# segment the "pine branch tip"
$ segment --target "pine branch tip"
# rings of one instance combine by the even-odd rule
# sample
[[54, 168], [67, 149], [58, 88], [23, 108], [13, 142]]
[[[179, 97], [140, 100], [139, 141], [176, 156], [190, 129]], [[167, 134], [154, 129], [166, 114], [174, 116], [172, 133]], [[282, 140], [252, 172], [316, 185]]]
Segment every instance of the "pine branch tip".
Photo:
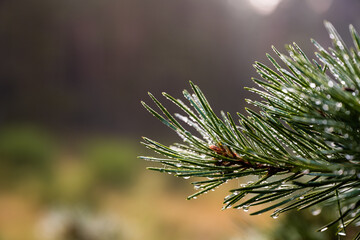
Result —
[[324, 20], [323, 23], [325, 26], [326, 28], [328, 26], [333, 27], [333, 26], [328, 20]]
[[144, 136], [141, 138], [146, 141], [149, 141], [150, 139]]
[[[156, 112], [143, 101], [140, 102], [148, 111], [179, 134], [183, 142], [168, 146], [154, 141], [142, 136], [144, 146], [166, 157], [152, 157], [138, 156], [138, 158], [156, 162], [162, 164], [161, 168], [147, 167], [148, 170], [171, 173], [176, 176], [206, 178], [190, 184], [200, 191], [186, 198], [190, 200], [203, 193], [214, 189], [217, 183], [249, 176], [259, 177], [259, 182], [249, 184], [230, 190], [231, 194], [225, 198], [223, 210], [233, 206], [253, 206], [274, 203], [249, 215], [257, 215], [279, 207], [280, 211], [276, 211], [271, 215], [276, 219], [278, 214], [291, 210], [301, 210], [313, 206], [324, 199], [333, 203], [332, 192], [339, 189], [339, 196], [360, 202], [357, 187], [360, 169], [355, 163], [358, 164], [359, 148], [353, 149], [357, 144], [353, 134], [360, 131], [354, 120], [360, 118], [360, 96], [352, 89], [359, 89], [359, 52], [360, 41], [353, 25], [348, 25], [356, 48], [348, 50], [331, 23], [325, 20], [324, 24], [332, 38], [334, 46], [329, 52], [312, 38], [310, 40], [318, 50], [314, 54], [319, 59], [311, 61], [296, 43], [286, 45], [284, 53], [279, 52], [273, 44], [271, 47], [281, 61], [275, 60], [268, 52], [266, 55], [272, 64], [272, 68], [256, 60], [252, 65], [260, 75], [258, 79], [250, 77], [260, 88], [250, 87], [243, 88], [259, 95], [262, 100], [245, 98], [250, 107], [245, 107], [246, 114], [237, 113], [236, 119], [231, 117], [230, 112], [220, 111], [221, 115], [215, 114], [200, 88], [189, 80], [190, 89], [182, 91], [186, 100], [190, 102], [188, 106], [163, 91], [165, 97], [186, 113], [186, 117], [179, 117], [191, 127], [192, 132], [188, 132], [178, 121], [179, 114], [170, 112], [149, 92], [148, 94], [161, 110]], [[307, 168], [309, 174], [303, 174]], [[322, 232], [324, 227], [318, 230]]]

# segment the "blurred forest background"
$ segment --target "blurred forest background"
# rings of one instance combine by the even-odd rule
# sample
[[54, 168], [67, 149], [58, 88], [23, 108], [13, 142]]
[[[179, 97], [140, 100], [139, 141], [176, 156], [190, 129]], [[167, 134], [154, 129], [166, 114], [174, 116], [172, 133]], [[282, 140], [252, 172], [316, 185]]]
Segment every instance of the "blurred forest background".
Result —
[[296, 42], [312, 57], [315, 49], [310, 42], [310, 36], [325, 46], [331, 46], [322, 20], [331, 21], [347, 43], [351, 44], [348, 29], [350, 22], [360, 31], [360, 1], [353, 0], [124, 0], [25, 0], [5, 0], [0, 3], [0, 240], [113, 240], [117, 239], [134, 240], [192, 240], [331, 239], [333, 232], [312, 233], [332, 216], [312, 216], [309, 211], [295, 218], [290, 215], [274, 220], [267, 215], [252, 217], [240, 210], [220, 211], [222, 199], [228, 189], [224, 188], [196, 200], [186, 201], [185, 197], [194, 192], [188, 181], [147, 171], [145, 167], [150, 165], [138, 159], [136, 155], [149, 154], [139, 143], [142, 135], [169, 143], [177, 140], [176, 136], [141, 107], [140, 100], [148, 101], [147, 90], [158, 96], [163, 90], [178, 98], [190, 79], [200, 86], [217, 112], [221, 109], [231, 112], [242, 111], [245, 106], [245, 98], [254, 97], [244, 90], [244, 86], [253, 86], [250, 78], [257, 75], [251, 65], [256, 60], [267, 63], [265, 52], [271, 52], [271, 44], [284, 52], [284, 44]]

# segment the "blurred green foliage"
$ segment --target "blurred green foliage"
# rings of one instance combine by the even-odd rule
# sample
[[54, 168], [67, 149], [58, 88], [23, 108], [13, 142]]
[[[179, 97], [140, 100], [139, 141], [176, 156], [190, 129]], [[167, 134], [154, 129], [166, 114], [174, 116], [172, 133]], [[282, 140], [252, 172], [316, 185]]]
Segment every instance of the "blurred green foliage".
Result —
[[3, 189], [28, 189], [32, 195], [40, 197], [45, 202], [56, 204], [90, 204], [98, 199], [99, 191], [110, 189], [121, 191], [130, 187], [140, 170], [137, 166], [139, 161], [136, 157], [137, 152], [135, 143], [119, 138], [104, 136], [96, 136], [89, 134], [79, 138], [73, 136], [70, 141], [66, 138], [61, 138], [59, 134], [47, 131], [43, 128], [21, 125], [5, 126], [0, 130], [0, 184]]
[[17, 126], [15, 127], [8, 127], [0, 129], [0, 161], [1, 165], [0, 172], [0, 181], [5, 184], [14, 183], [18, 183], [30, 176], [36, 177], [50, 177], [54, 159], [55, 149], [55, 145], [53, 139], [44, 131], [34, 127], [22, 126]]
[[90, 173], [94, 184], [110, 187], [125, 187], [129, 186], [136, 175], [135, 172], [138, 161], [139, 162], [136, 156], [137, 151], [133, 144], [128, 141], [110, 138], [94, 138], [96, 139], [91, 139], [85, 142], [82, 149], [82, 158], [86, 167]]

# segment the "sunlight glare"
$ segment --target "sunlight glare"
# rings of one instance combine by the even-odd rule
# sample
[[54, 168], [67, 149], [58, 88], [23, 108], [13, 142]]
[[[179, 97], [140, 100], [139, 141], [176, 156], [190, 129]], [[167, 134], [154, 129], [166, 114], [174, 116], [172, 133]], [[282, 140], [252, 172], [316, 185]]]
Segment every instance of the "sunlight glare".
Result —
[[276, 8], [281, 1], [282, 0], [248, 0], [249, 2], [256, 11], [261, 14], [266, 15], [271, 14]]

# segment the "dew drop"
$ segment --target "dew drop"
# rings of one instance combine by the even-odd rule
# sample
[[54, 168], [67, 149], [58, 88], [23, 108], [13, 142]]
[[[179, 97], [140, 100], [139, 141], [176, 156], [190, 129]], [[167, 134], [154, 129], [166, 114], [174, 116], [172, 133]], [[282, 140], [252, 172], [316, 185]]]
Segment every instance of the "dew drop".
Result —
[[[356, 170], [352, 169], [352, 170], [347, 171], [347, 175], [355, 175], [356, 174]], [[349, 162], [356, 164], [358, 164], [358, 162], [357, 161], [349, 160]]]
[[346, 233], [344, 232], [339, 232], [338, 235], [342, 236], [346, 236]]
[[321, 229], [320, 232], [323, 232], [327, 230], [328, 228], [329, 227], [325, 227]]
[[321, 101], [320, 100], [316, 100], [315, 103], [316, 105], [320, 105], [321, 103]]
[[317, 87], [316, 86], [316, 84], [314, 83], [310, 83], [310, 87], [313, 88]]
[[244, 212], [248, 212], [250, 207], [249, 205], [245, 205], [241, 208], [243, 208]]
[[337, 46], [341, 49], [339, 50], [344, 50], [344, 45], [340, 42], [342, 41], [337, 41]]
[[342, 175], [343, 175], [344, 171], [345, 170], [341, 169], [337, 171], [335, 171], [335, 174]]
[[187, 179], [191, 178], [189, 177], [191, 176], [185, 176], [182, 178]]
[[328, 84], [328, 85], [330, 88], [334, 86], [334, 85], [333, 81], [329, 81]]
[[325, 128], [325, 132], [330, 133], [331, 133], [335, 130], [334, 129], [333, 127], [327, 127], [329, 128]]
[[177, 162], [176, 167], [180, 168], [181, 166], [182, 168], [182, 164], [178, 163]]
[[329, 110], [329, 106], [326, 104], [325, 104], [322, 106], [323, 110], [328, 111]]
[[222, 210], [225, 210], [231, 207], [231, 205], [229, 206], [224, 206], [223, 205]]
[[314, 216], [316, 216], [320, 214], [321, 212], [321, 208], [315, 208], [311, 210], [311, 214]]
[[174, 115], [180, 119], [181, 120], [185, 122], [186, 124], [188, 122], [188, 118], [184, 116], [180, 115], [182, 114], [175, 113]]
[[227, 200], [232, 197], [232, 193], [231, 195], [227, 195], [224, 199], [225, 200]]
[[271, 217], [274, 219], [277, 219], [279, 216], [279, 210], [277, 210], [272, 214], [271, 213]]

